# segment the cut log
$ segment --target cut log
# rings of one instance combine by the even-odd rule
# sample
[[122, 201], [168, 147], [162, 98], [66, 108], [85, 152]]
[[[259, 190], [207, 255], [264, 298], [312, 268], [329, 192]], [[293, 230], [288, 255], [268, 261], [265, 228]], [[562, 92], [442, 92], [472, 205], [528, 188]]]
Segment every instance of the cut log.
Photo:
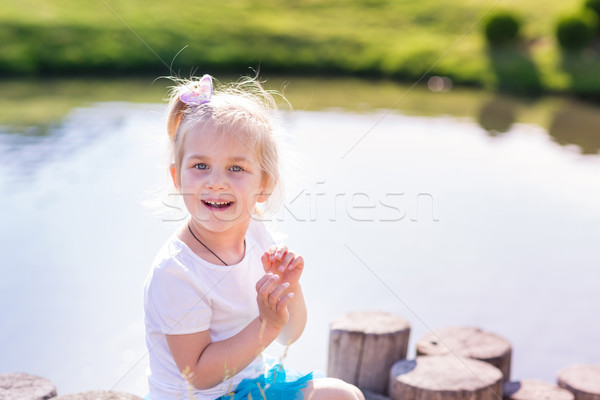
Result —
[[491, 364], [468, 358], [462, 358], [452, 355], [444, 356], [421, 356], [413, 360], [405, 360], [399, 361], [393, 365], [390, 371], [390, 385], [389, 392], [392, 400], [498, 400], [502, 398], [502, 372]]
[[378, 394], [385, 395], [389, 384], [389, 371], [394, 362], [406, 358], [410, 331], [410, 324], [401, 317], [382, 312], [354, 312], [342, 316], [333, 321], [330, 327], [330, 335], [328, 365], [328, 376], [338, 378], [353, 384], [362, 389]]
[[55, 397], [57, 393], [55, 385], [49, 380], [45, 378], [33, 375], [22, 373], [7, 373], [5, 374], [0, 374], [0, 400], [45, 400]]
[[142, 400], [142, 398], [138, 396], [129, 393], [110, 391], [99, 390], [95, 391], [89, 391], [78, 393], [60, 396], [50, 400]]
[[573, 394], [567, 390], [559, 387], [553, 384], [537, 380], [524, 379], [520, 381], [508, 382], [504, 383], [504, 400], [574, 400]]
[[473, 327], [451, 327], [427, 333], [417, 344], [417, 356], [422, 355], [442, 355], [453, 354], [458, 356], [471, 358], [490, 363], [498, 368], [502, 371], [505, 381], [510, 380], [511, 358], [512, 349], [509, 342], [503, 338], [492, 333], [484, 332], [481, 329]]
[[600, 400], [600, 366], [596, 365], [575, 365], [562, 369], [558, 375], [558, 385], [568, 390], [574, 394], [576, 400]]
[[389, 397], [371, 392], [366, 390], [364, 390], [362, 391], [365, 398], [365, 400], [391, 400]]

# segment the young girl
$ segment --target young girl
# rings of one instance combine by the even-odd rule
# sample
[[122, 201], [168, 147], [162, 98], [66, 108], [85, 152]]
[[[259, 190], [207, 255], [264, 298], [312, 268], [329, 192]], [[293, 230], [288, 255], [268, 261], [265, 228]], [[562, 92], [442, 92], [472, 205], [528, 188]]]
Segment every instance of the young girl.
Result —
[[171, 176], [176, 189], [182, 196], [190, 218], [168, 240], [157, 255], [146, 282], [144, 303], [147, 344], [150, 364], [149, 387], [151, 400], [208, 399], [365, 399], [356, 387], [332, 378], [313, 379], [312, 374], [301, 376], [285, 370], [261, 351], [275, 340], [287, 346], [299, 338], [306, 324], [306, 308], [299, 280], [304, 267], [304, 259], [283, 245], [275, 245], [262, 222], [257, 220], [257, 204], [269, 206], [280, 187], [278, 153], [270, 120], [275, 104], [273, 97], [264, 90], [256, 80], [251, 79], [213, 93], [212, 77], [205, 75], [199, 80], [182, 82], [173, 92], [168, 113], [168, 131], [172, 152]]

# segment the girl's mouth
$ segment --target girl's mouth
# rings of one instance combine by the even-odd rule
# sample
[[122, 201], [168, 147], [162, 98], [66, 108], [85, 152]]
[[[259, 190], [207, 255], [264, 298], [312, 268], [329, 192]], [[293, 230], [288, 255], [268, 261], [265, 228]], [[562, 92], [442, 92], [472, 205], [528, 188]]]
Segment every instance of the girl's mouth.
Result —
[[214, 209], [225, 209], [229, 207], [233, 204], [233, 202], [219, 201], [208, 201], [202, 200], [202, 203], [209, 208]]

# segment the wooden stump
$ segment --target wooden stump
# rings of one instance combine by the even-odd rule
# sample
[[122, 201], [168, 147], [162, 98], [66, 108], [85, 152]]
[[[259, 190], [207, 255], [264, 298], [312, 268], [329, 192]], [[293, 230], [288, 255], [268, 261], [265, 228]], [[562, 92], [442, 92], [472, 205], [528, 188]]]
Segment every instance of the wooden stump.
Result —
[[472, 327], [449, 327], [426, 334], [417, 344], [417, 355], [440, 355], [453, 354], [458, 356], [471, 358], [490, 363], [501, 370], [505, 381], [510, 380], [511, 356], [512, 351], [510, 343], [502, 337], [491, 333], [485, 332], [478, 328]]
[[99, 390], [95, 391], [90, 391], [73, 394], [63, 395], [50, 400], [142, 400], [142, 398], [132, 394], [120, 392]]
[[489, 364], [478, 360], [467, 358], [460, 358], [453, 355], [445, 356], [421, 356], [413, 360], [405, 360], [399, 361], [393, 365], [390, 371], [390, 396], [392, 400], [498, 400], [502, 398], [502, 372], [497, 368]]
[[567, 390], [546, 382], [535, 380], [520, 380], [522, 381], [508, 382], [504, 383], [504, 400], [574, 400], [573, 394]]
[[576, 365], [565, 368], [558, 373], [558, 385], [568, 390], [574, 394], [575, 400], [600, 400], [600, 366], [596, 365]]
[[55, 385], [49, 380], [38, 376], [21, 373], [9, 373], [5, 374], [0, 374], [0, 400], [45, 400], [55, 397], [57, 393]]
[[365, 390], [362, 391], [365, 398], [365, 400], [391, 400], [390, 398], [383, 395], [378, 394]]
[[328, 376], [338, 378], [364, 389], [377, 394], [386, 394], [389, 380], [389, 370], [394, 362], [406, 358], [410, 329], [409, 323], [401, 317], [382, 312], [354, 312], [342, 316], [333, 321], [330, 327], [330, 335], [328, 365]]

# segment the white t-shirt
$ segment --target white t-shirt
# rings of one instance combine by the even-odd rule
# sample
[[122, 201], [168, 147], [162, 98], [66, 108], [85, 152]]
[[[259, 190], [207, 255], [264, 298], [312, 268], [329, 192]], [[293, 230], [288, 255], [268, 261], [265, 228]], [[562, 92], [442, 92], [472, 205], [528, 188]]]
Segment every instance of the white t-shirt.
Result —
[[157, 255], [146, 281], [144, 301], [147, 348], [149, 352], [150, 372], [148, 379], [151, 400], [186, 400], [191, 393], [198, 400], [213, 400], [233, 389], [243, 379], [256, 377], [264, 372], [264, 362], [262, 354], [244, 369], [215, 387], [204, 390], [193, 389], [180, 374], [166, 342], [165, 335], [186, 334], [209, 330], [212, 341], [224, 340], [238, 333], [258, 316], [255, 284], [265, 274], [260, 257], [274, 242], [262, 222], [252, 220], [246, 235], [246, 252], [241, 262], [232, 266], [217, 265], [206, 261], [197, 255], [184, 243], [174, 235], [169, 238]]

